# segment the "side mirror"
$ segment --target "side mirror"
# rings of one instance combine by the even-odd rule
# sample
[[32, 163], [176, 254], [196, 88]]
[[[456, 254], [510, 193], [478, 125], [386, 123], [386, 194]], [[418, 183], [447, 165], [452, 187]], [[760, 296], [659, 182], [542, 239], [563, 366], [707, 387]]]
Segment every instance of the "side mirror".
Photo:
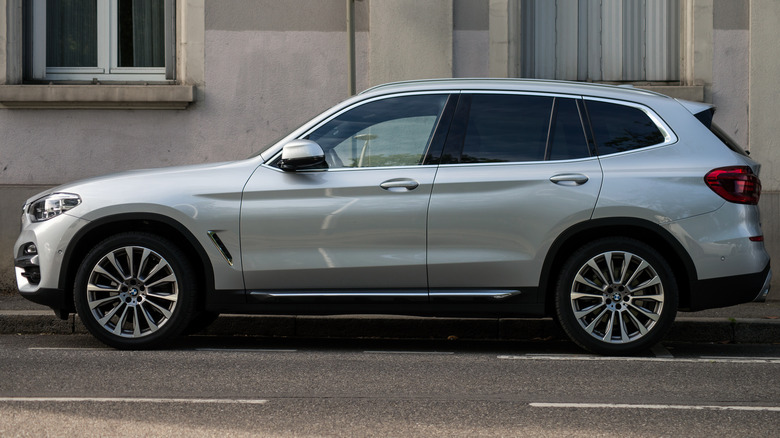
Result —
[[321, 169], [327, 169], [327, 164], [325, 160], [325, 155], [320, 145], [313, 141], [307, 140], [292, 140], [284, 145], [280, 162], [280, 169], [287, 171], [291, 171]]

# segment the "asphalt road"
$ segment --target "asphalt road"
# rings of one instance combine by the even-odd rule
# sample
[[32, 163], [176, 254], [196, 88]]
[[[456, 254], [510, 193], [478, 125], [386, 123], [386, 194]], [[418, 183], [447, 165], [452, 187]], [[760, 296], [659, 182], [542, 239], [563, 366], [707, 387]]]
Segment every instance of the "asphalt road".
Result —
[[777, 436], [780, 420], [780, 345], [728, 345], [666, 344], [645, 357], [607, 358], [584, 354], [567, 342], [512, 343], [506, 342], [319, 341], [242, 338], [191, 337], [164, 351], [128, 352], [109, 349], [88, 336], [0, 336], [0, 436], [524, 436]]

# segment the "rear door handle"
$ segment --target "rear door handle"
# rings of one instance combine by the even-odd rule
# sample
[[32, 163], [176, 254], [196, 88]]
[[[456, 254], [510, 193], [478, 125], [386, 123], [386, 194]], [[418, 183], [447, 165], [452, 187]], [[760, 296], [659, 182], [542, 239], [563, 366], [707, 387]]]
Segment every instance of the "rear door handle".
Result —
[[561, 185], [572, 186], [577, 186], [586, 183], [589, 179], [586, 175], [582, 174], [573, 174], [561, 174], [550, 177], [550, 181], [557, 184]]
[[420, 184], [416, 181], [411, 179], [403, 178], [398, 178], [386, 181], [380, 184], [380, 187], [386, 190], [395, 192], [410, 191], [416, 189]]

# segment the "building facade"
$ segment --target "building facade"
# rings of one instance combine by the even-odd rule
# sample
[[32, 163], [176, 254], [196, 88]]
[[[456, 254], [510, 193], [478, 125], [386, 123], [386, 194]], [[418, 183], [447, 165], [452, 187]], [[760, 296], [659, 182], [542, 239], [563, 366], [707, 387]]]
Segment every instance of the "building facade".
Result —
[[[349, 95], [350, 70], [358, 90], [383, 82], [432, 77], [530, 77], [631, 84], [678, 97], [714, 103], [718, 109], [714, 120], [763, 163], [761, 204], [766, 243], [770, 253], [780, 261], [780, 129], [776, 121], [780, 103], [776, 77], [780, 67], [780, 1], [765, 0], [354, 0], [353, 33], [348, 31], [347, 0], [0, 0], [0, 180], [0, 290], [14, 290], [12, 245], [19, 229], [20, 206], [28, 196], [60, 183], [124, 170], [240, 159]], [[354, 42], [354, 68], [347, 49], [351, 34]]]

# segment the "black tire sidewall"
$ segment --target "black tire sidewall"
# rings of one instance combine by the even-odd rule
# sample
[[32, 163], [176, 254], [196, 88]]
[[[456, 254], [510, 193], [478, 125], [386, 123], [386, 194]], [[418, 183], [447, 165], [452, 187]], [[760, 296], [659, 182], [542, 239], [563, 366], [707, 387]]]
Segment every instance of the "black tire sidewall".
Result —
[[[118, 349], [145, 349], [154, 348], [172, 340], [184, 332], [192, 317], [197, 297], [197, 284], [192, 267], [185, 254], [174, 244], [167, 239], [157, 235], [143, 232], [128, 232], [111, 236], [97, 244], [85, 257], [78, 269], [73, 291], [75, 306], [80, 319], [89, 332], [103, 343]], [[154, 333], [138, 338], [126, 338], [115, 335], [107, 331], [94, 317], [88, 303], [86, 289], [92, 270], [103, 257], [112, 251], [126, 246], [138, 246], [147, 248], [159, 254], [167, 261], [176, 276], [178, 287], [177, 303], [169, 320]]]
[[[562, 267], [555, 292], [555, 311], [561, 326], [566, 334], [579, 346], [594, 353], [610, 355], [627, 355], [640, 353], [649, 349], [662, 340], [671, 327], [676, 315], [678, 302], [678, 288], [674, 274], [667, 261], [652, 247], [635, 239], [619, 237], [613, 237], [592, 241], [573, 253]], [[664, 302], [661, 314], [657, 322], [649, 332], [637, 340], [622, 344], [613, 344], [598, 340], [586, 332], [575, 318], [571, 307], [570, 294], [574, 278], [585, 263], [597, 255], [613, 251], [625, 251], [641, 257], [652, 266], [661, 279], [664, 292]]]

